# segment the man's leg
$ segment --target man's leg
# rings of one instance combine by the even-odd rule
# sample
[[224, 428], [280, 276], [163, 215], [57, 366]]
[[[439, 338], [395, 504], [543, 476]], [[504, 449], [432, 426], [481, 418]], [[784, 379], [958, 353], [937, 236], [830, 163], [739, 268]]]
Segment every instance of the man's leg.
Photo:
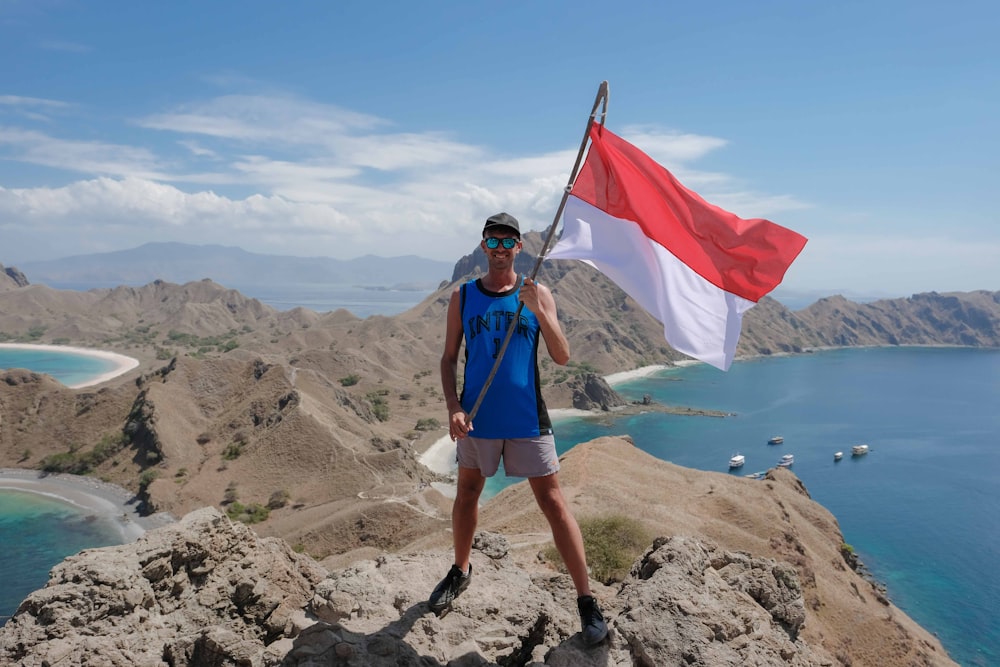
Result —
[[486, 480], [477, 468], [459, 467], [456, 497], [452, 511], [453, 537], [455, 560], [449, 571], [432, 592], [427, 604], [434, 613], [441, 614], [471, 583], [471, 550], [478, 519], [478, 500]]
[[569, 510], [558, 482], [557, 473], [545, 476], [529, 478], [529, 482], [539, 507], [545, 516], [551, 528], [555, 544], [574, 583], [578, 596], [590, 595], [589, 577], [582, 536], [577, 522]]
[[455, 557], [455, 563], [465, 572], [469, 572], [469, 561], [476, 528], [478, 521], [478, 509], [479, 499], [485, 483], [485, 479], [478, 468], [471, 468], [459, 467], [456, 495], [452, 510], [453, 541]]
[[550, 525], [556, 546], [573, 581], [578, 595], [577, 603], [581, 621], [581, 634], [585, 644], [592, 646], [604, 641], [608, 633], [608, 628], [599, 605], [591, 593], [583, 540], [578, 524], [569, 509], [558, 483], [556, 473], [547, 476], [529, 478], [529, 482], [539, 506]]

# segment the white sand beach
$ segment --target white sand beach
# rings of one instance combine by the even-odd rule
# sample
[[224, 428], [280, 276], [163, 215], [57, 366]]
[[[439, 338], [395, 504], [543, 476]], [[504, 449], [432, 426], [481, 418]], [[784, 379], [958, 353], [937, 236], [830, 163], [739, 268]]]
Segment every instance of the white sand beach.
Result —
[[133, 502], [134, 494], [123, 488], [90, 477], [64, 474], [50, 474], [34, 470], [0, 468], [0, 490], [13, 490], [44, 495], [78, 507], [85, 511], [106, 517], [118, 523], [124, 543], [134, 541], [146, 531], [171, 523], [175, 520], [170, 514], [162, 513], [146, 516], [139, 515], [136, 509], [137, 503]]
[[139, 360], [122, 354], [87, 348], [55, 345], [44, 345], [13, 343], [0, 343], [0, 348], [64, 352], [93, 357], [114, 362], [116, 366], [111, 371], [84, 382], [67, 386], [74, 389], [96, 385], [107, 381], [125, 373], [139, 366]]
[[429, 446], [420, 456], [417, 461], [432, 471], [444, 475], [453, 476], [457, 473], [456, 446], [449, 435], [445, 435]]
[[702, 363], [701, 361], [693, 360], [680, 360], [673, 363], [673, 365], [652, 365], [643, 367], [629, 371], [620, 372], [604, 376], [604, 380], [611, 386], [632, 380], [647, 377], [659, 371], [676, 367], [684, 367]]

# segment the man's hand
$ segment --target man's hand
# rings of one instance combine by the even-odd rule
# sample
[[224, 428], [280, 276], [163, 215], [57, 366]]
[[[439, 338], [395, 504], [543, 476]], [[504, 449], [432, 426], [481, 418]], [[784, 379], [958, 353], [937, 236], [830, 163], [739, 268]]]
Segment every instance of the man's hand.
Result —
[[462, 438], [467, 436], [469, 432], [473, 430], [473, 426], [468, 420], [468, 416], [462, 408], [450, 413], [449, 420], [449, 434], [452, 441]]
[[540, 313], [538, 284], [529, 277], [525, 277], [519, 293], [519, 297], [526, 307], [530, 309], [536, 316]]

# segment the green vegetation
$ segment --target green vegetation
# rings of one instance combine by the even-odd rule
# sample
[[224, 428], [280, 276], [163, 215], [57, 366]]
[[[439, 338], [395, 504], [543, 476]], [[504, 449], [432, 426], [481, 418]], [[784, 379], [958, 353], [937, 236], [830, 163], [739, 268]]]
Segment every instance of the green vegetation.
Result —
[[434, 430], [440, 427], [440, 422], [435, 418], [420, 418], [414, 428], [419, 431], [427, 431]]
[[360, 376], [356, 374], [352, 374], [345, 377], [339, 379], [340, 384], [345, 387], [353, 386], [357, 384], [360, 380]]
[[46, 327], [42, 326], [36, 326], [30, 328], [27, 333], [18, 335], [4, 332], [0, 332], [0, 342], [6, 342], [10, 341], [24, 343], [28, 343], [36, 341], [41, 338], [46, 330]]
[[227, 352], [238, 347], [239, 343], [236, 339], [240, 332], [232, 329], [223, 335], [203, 337], [171, 330], [167, 333], [167, 340], [176, 345], [189, 348], [196, 348], [195, 356], [201, 356], [214, 351]]
[[237, 441], [232, 443], [228, 444], [222, 453], [222, 458], [227, 461], [233, 460], [237, 458], [241, 455], [243, 449], [243, 445]]
[[389, 393], [389, 389], [381, 389], [370, 392], [366, 395], [367, 400], [371, 403], [374, 416], [380, 421], [384, 422], [389, 419], [389, 408], [388, 401], [386, 397]]
[[149, 485], [159, 476], [159, 472], [152, 469], [146, 469], [140, 476], [139, 482], [140, 486], [140, 493], [145, 493], [148, 489]]
[[[619, 515], [613, 515], [602, 517], [581, 519], [579, 523], [592, 576], [606, 585], [622, 581], [635, 561], [641, 556], [652, 541], [652, 537], [643, 525], [635, 519]], [[550, 546], [544, 552], [544, 557], [552, 563], [562, 563], [556, 547]]]
[[[55, 454], [46, 457], [40, 462], [42, 469], [46, 472], [60, 472], [80, 475], [87, 474], [122, 450], [129, 441], [123, 433], [105, 435], [90, 451], [81, 452], [79, 446], [71, 445], [68, 451]], [[31, 454], [26, 450], [26, 454]]]
[[567, 380], [572, 377], [590, 374], [600, 374], [597, 368], [588, 362], [581, 362], [569, 361], [565, 367], [560, 368], [553, 374], [552, 381], [555, 384], [559, 384]]
[[227, 507], [226, 512], [230, 519], [241, 522], [245, 524], [252, 524], [265, 521], [269, 516], [269, 510], [268, 508], [255, 503], [245, 506], [235, 500]]

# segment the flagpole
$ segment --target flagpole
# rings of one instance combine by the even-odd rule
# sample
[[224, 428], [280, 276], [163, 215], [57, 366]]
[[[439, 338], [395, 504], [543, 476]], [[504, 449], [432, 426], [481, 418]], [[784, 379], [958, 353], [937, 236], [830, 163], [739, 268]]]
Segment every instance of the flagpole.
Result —
[[[586, 127], [575, 162], [552, 223], [549, 228], [541, 250], [537, 256], [530, 278], [533, 282], [548, 251], [565, 208], [569, 194], [575, 182], [588, 142], [591, 128], [595, 122], [598, 106], [602, 107], [601, 114], [601, 125], [605, 123], [609, 98], [608, 80], [600, 84]], [[505, 336], [492, 368], [467, 418], [467, 424], [472, 422], [497, 372], [524, 306], [523, 301], [519, 301], [516, 311], [507, 328]]]

